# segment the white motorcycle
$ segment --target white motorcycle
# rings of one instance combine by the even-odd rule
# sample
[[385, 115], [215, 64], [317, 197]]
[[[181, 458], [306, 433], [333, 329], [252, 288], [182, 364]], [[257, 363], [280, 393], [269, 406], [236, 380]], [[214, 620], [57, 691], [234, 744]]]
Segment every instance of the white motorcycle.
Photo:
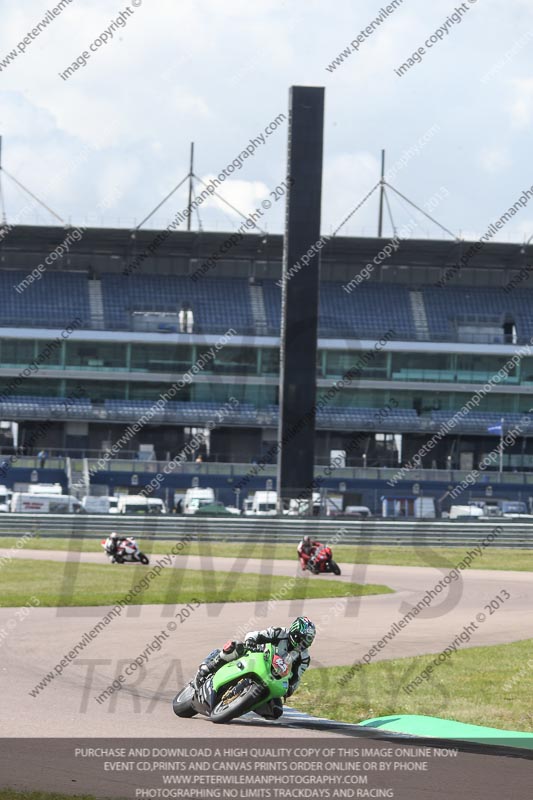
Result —
[[111, 563], [123, 564], [124, 563], [141, 563], [147, 565], [149, 564], [149, 559], [139, 548], [133, 537], [128, 537], [119, 541], [114, 552], [113, 541], [109, 536], [106, 540], [102, 540], [101, 544], [110, 559]]

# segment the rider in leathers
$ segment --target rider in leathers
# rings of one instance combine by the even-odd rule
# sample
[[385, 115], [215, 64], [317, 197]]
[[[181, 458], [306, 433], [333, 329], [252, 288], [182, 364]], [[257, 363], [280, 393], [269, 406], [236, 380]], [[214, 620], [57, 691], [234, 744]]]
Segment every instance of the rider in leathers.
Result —
[[107, 539], [105, 543], [106, 551], [112, 561], [114, 561], [118, 552], [118, 548], [120, 544], [128, 539], [128, 537], [122, 535], [118, 536], [117, 532], [113, 531]]
[[299, 544], [297, 550], [301, 567], [304, 572], [307, 568], [307, 565], [309, 561], [320, 547], [322, 547], [321, 543], [315, 540], [313, 541], [309, 535], [305, 535]]
[[[259, 644], [271, 643], [276, 645], [276, 652], [283, 657], [288, 657], [292, 665], [291, 676], [289, 680], [289, 686], [286, 697], [290, 697], [296, 690], [305, 671], [309, 667], [310, 659], [308, 649], [311, 645], [316, 635], [315, 625], [306, 617], [297, 617], [289, 628], [281, 627], [271, 627], [263, 630], [250, 632], [245, 635], [244, 643], [231, 640], [226, 643], [221, 650], [215, 650], [211, 652], [200, 666], [196, 678], [197, 685], [205, 679], [208, 675], [216, 672], [223, 664], [241, 657], [249, 647]], [[268, 719], [277, 719], [283, 714], [283, 704], [281, 698], [274, 698], [256, 709], [255, 712]]]

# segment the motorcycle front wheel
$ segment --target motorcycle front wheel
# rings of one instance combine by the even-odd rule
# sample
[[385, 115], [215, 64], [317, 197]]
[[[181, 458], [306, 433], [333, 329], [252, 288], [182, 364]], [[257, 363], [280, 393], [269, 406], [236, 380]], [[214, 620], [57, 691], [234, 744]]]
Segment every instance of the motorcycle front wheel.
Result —
[[220, 701], [215, 705], [211, 712], [210, 717], [211, 721], [218, 724], [229, 722], [233, 719], [243, 715], [252, 709], [261, 699], [267, 695], [265, 688], [252, 681], [245, 679], [226, 691], [225, 695], [232, 691], [231, 697]]
[[335, 561], [331, 560], [330, 565], [331, 570], [334, 574], [339, 575], [341, 575], [341, 570], [337, 563]]
[[139, 559], [142, 564], [147, 565], [149, 564], [149, 559], [144, 553], [140, 552], [139, 553]]
[[194, 694], [194, 689], [190, 683], [174, 697], [172, 704], [173, 710], [176, 715], [183, 718], [189, 718], [195, 716], [197, 712], [194, 709], [191, 704]]

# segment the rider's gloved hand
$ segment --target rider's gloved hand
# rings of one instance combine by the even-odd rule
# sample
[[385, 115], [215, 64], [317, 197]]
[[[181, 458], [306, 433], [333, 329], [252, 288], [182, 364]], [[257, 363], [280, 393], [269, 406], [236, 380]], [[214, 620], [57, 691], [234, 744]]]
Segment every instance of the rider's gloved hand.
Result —
[[249, 649], [254, 647], [257, 645], [257, 641], [254, 637], [250, 637], [246, 639], [244, 643], [244, 647]]
[[244, 654], [244, 645], [240, 642], [234, 640], [230, 640], [222, 647], [222, 652], [227, 655], [231, 654], [236, 652], [239, 657]]

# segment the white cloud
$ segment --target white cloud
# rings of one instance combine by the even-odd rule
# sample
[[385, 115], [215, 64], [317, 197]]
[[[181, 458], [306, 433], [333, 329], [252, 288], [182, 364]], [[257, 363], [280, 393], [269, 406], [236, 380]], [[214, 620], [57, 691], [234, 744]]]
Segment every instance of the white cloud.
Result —
[[514, 79], [511, 83], [513, 91], [513, 96], [510, 103], [510, 107], [511, 119], [514, 127], [520, 129], [529, 127], [532, 119], [533, 111], [533, 78], [527, 78], [523, 79]]
[[[122, 196], [113, 210], [114, 217], [143, 219], [187, 172], [190, 141], [196, 141], [197, 174], [218, 174], [277, 113], [287, 110], [288, 86], [299, 83], [326, 86], [326, 106], [322, 230], [333, 229], [379, 178], [379, 149], [386, 147], [389, 167], [431, 126], [439, 125], [439, 133], [390, 181], [415, 202], [429, 198], [444, 183], [454, 198], [446, 207], [446, 227], [483, 233], [489, 221], [503, 212], [502, 198], [514, 198], [533, 178], [524, 177], [524, 164], [529, 164], [529, 130], [533, 121], [533, 81], [528, 72], [529, 45], [520, 50], [487, 85], [479, 80], [533, 25], [530, 0], [508, 0], [504, 16], [494, 0], [476, 4], [461, 23], [401, 79], [393, 72], [448, 16], [451, 7], [442, 0], [432, 4], [403, 4], [332, 74], [324, 68], [379, 14], [378, 0], [338, 0], [327, 14], [322, 0], [266, 0], [255, 6], [247, 0], [144, 1], [124, 27], [66, 82], [58, 76], [120, 11], [102, 0], [74, 2], [8, 67], [0, 71], [0, 115], [4, 166], [65, 216], [82, 219], [91, 214], [112, 183], [119, 184]], [[286, 155], [286, 126], [268, 141], [220, 191], [247, 214], [284, 178]], [[47, 12], [45, 0], [25, 0], [24, 4], [4, 4], [0, 34], [0, 61]], [[235, 227], [239, 218], [221, 203], [212, 201], [201, 210], [204, 227]], [[345, 227], [346, 234], [376, 234], [377, 195]], [[281, 200], [268, 213], [268, 230], [283, 231], [284, 204]], [[158, 224], [186, 200], [186, 193], [177, 193], [158, 215]], [[6, 190], [8, 214], [15, 212], [21, 196], [11, 188]], [[87, 146], [93, 148], [85, 162], [78, 161]], [[65, 166], [78, 158], [77, 166], [65, 173]]]
[[504, 147], [483, 147], [479, 154], [479, 162], [483, 170], [489, 173], [499, 173], [511, 166], [512, 162], [508, 149]]
[[[329, 233], [337, 229], [346, 217], [361, 201], [379, 179], [380, 167], [377, 158], [368, 152], [359, 152], [352, 155], [344, 153], [326, 159], [324, 166], [322, 228]], [[377, 191], [373, 196], [357, 211], [339, 232], [339, 235], [349, 235], [355, 231], [369, 235], [371, 225], [375, 228], [377, 216]]]
[[[217, 193], [220, 197], [213, 195], [202, 204], [202, 208], [219, 208], [232, 218], [239, 219], [240, 215], [231, 209], [224, 200], [230, 203], [243, 214], [248, 215], [255, 210], [262, 200], [268, 198], [270, 189], [263, 182], [255, 181], [247, 181], [236, 179], [228, 179], [217, 188]], [[202, 176], [202, 180], [207, 184], [215, 175]], [[197, 184], [196, 192], [201, 194], [202, 186]]]

